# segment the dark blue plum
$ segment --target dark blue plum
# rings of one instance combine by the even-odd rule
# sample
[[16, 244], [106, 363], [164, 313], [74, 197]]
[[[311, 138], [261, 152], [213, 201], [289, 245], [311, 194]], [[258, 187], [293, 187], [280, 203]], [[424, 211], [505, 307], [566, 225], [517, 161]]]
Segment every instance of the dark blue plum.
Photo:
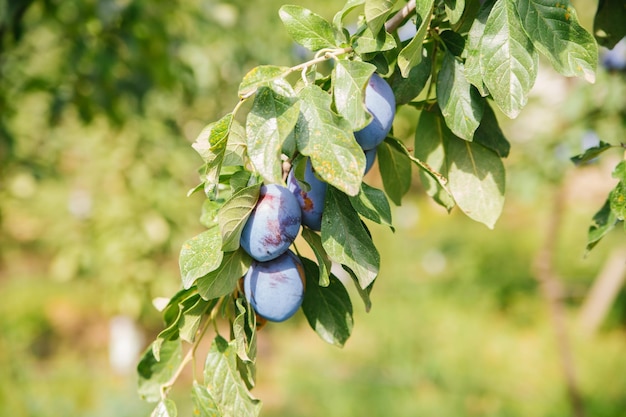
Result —
[[266, 262], [253, 262], [244, 279], [244, 293], [248, 301], [259, 316], [269, 321], [278, 322], [285, 321], [296, 313], [302, 302], [305, 288], [305, 281], [303, 265], [300, 260], [292, 251], [289, 250], [277, 258]]
[[298, 202], [302, 212], [302, 223], [313, 230], [319, 231], [321, 228], [321, 219], [324, 207], [327, 185], [325, 182], [318, 179], [313, 171], [310, 159], [307, 159], [305, 168], [304, 181], [309, 184], [310, 188], [308, 191], [303, 190], [298, 183], [295, 177], [293, 168], [289, 173], [287, 181], [288, 188], [294, 195]]
[[376, 148], [375, 148], [365, 151], [364, 150], [366, 161], [366, 166], [364, 171], [364, 175], [368, 173], [372, 167], [375, 161], [376, 157]]
[[623, 38], [611, 49], [602, 48], [601, 57], [601, 63], [607, 70], [612, 71], [622, 71], [626, 70], [626, 38]]
[[298, 234], [301, 224], [301, 209], [294, 195], [285, 187], [274, 184], [269, 184], [261, 186], [259, 199], [255, 206], [242, 231], [240, 243], [244, 250], [254, 259], [258, 261], [267, 261], [278, 257], [288, 249]]
[[366, 107], [373, 117], [370, 123], [364, 128], [358, 131], [354, 132], [355, 137], [360, 146], [365, 150], [373, 149], [383, 141], [391, 129], [395, 113], [396, 101], [392, 89], [386, 81], [377, 74], [373, 74], [371, 77], [365, 90], [365, 103]]

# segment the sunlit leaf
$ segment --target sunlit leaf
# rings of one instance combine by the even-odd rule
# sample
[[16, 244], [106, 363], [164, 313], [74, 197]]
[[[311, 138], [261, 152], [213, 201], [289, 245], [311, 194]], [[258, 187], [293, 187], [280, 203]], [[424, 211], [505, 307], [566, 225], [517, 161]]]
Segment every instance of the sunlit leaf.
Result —
[[196, 283], [199, 294], [206, 300], [218, 298], [232, 293], [236, 287], [238, 280], [243, 276], [250, 266], [251, 262], [250, 256], [241, 249], [224, 253], [222, 261], [218, 268], [204, 276], [197, 279]]
[[325, 48], [331, 48], [335, 46], [335, 40], [332, 27], [329, 22], [324, 19], [320, 16], [305, 8], [294, 5], [283, 5], [279, 11], [279, 15], [289, 34], [296, 42], [309, 49], [315, 51]]
[[151, 402], [157, 402], [161, 397], [161, 388], [171, 380], [182, 360], [182, 345], [180, 339], [170, 341], [165, 341], [162, 345], [160, 351], [160, 361], [155, 359], [151, 346], [146, 350], [139, 363], [137, 369], [139, 379], [138, 382], [138, 394], [145, 400]]
[[285, 140], [292, 130], [298, 118], [300, 105], [296, 98], [279, 95], [273, 89], [266, 87], [260, 87], [255, 97], [253, 107], [248, 115], [246, 124], [247, 152], [252, 163], [257, 171], [267, 183], [282, 183], [282, 176], [281, 151]]
[[206, 126], [201, 132], [192, 146], [205, 162], [205, 190], [209, 196], [213, 195], [216, 187], [219, 181], [219, 176], [226, 149], [232, 118], [232, 112], [221, 118], [221, 119]]
[[169, 399], [164, 399], [159, 402], [151, 414], [151, 417], [177, 417], [177, 409], [175, 404], [173, 400]]
[[196, 279], [201, 277], [214, 270], [220, 265], [223, 255], [222, 248], [222, 240], [219, 228], [214, 227], [186, 241], [182, 247], [179, 258], [179, 265], [184, 288], [190, 288], [194, 283]]
[[371, 118], [364, 104], [364, 91], [370, 77], [375, 70], [375, 66], [361, 61], [339, 60], [336, 64], [333, 74], [333, 94], [335, 105], [337, 112], [349, 122], [354, 131], [359, 130], [369, 123]]
[[352, 46], [355, 52], [360, 55], [369, 53], [387, 51], [396, 47], [396, 41], [392, 35], [385, 31], [381, 31], [377, 34], [375, 36], [369, 28], [365, 28], [364, 30], [356, 35], [352, 39]]
[[373, 34], [377, 34], [383, 27], [388, 16], [390, 15], [397, 0], [365, 0], [365, 16], [367, 24]]
[[466, 79], [464, 73], [464, 66], [461, 60], [449, 53], [445, 53], [439, 74], [437, 80], [437, 94], [438, 102], [447, 125], [456, 136], [469, 141], [473, 140], [474, 133], [478, 127], [482, 118], [484, 109], [484, 100], [479, 93]]
[[256, 92], [259, 87], [266, 86], [274, 80], [285, 76], [289, 72], [289, 68], [280, 66], [270, 65], [262, 65], [254, 68], [245, 75], [239, 86], [238, 93], [240, 97], [247, 97]]
[[516, 117], [527, 102], [529, 92], [535, 82], [538, 65], [538, 55], [533, 45], [522, 26], [513, 0], [498, 0], [493, 7], [485, 25], [479, 51], [480, 69], [483, 81], [499, 108], [510, 118]]
[[331, 96], [316, 85], [309, 85], [300, 92], [301, 106], [301, 117], [296, 126], [296, 139], [298, 148], [303, 155], [309, 156], [313, 167], [321, 179], [350, 195], [356, 195], [359, 191], [363, 172], [365, 168], [365, 157], [362, 150], [354, 138], [350, 124], [331, 110]]
[[516, 1], [508, 0], [517, 6], [518, 12], [526, 32], [531, 39], [535, 48], [548, 58], [557, 71], [566, 76], [579, 76], [593, 83], [595, 79], [598, 52], [596, 43], [592, 35], [579, 24], [576, 12], [568, 0], [520, 0]]
[[332, 263], [322, 244], [321, 236], [308, 228], [302, 228], [302, 236], [311, 248], [317, 260], [319, 266], [318, 270], [319, 274], [318, 281], [318, 285], [323, 286], [328, 286], [330, 282], [329, 279]]
[[254, 417], [258, 416], [261, 406], [261, 401], [253, 398], [241, 376], [237, 366], [237, 351], [234, 343], [230, 343], [218, 334], [212, 344], [206, 359], [204, 372], [205, 382], [208, 393], [213, 400], [211, 406], [218, 410], [221, 416]]
[[416, 3], [416, 17], [418, 20], [417, 32], [411, 40], [400, 52], [398, 56], [397, 63], [403, 77], [405, 78], [409, 77], [410, 71], [422, 61], [422, 52], [424, 40], [425, 39], [432, 15], [432, 9], [434, 4], [434, 0], [422, 0], [417, 2]]
[[388, 225], [393, 230], [390, 205], [384, 192], [365, 183], [362, 183], [360, 192], [357, 196], [349, 197], [352, 205], [357, 212], [364, 217], [377, 223]]
[[241, 189], [227, 200], [218, 212], [219, 230], [221, 234], [221, 250], [227, 252], [233, 251], [239, 248], [239, 244], [241, 233], [246, 222], [257, 202], [259, 195], [261, 184], [257, 184]]
[[449, 185], [449, 189], [459, 208], [469, 217], [484, 224], [490, 228], [493, 228], [502, 211], [504, 203], [505, 181], [505, 171], [500, 157], [494, 152], [477, 143], [465, 141], [452, 135], [444, 135], [444, 143]]
[[332, 261], [346, 265], [355, 273], [362, 288], [365, 288], [373, 282], [378, 274], [380, 259], [378, 252], [371, 238], [361, 222], [358, 215], [352, 206], [347, 196], [334, 188], [328, 187], [322, 220], [321, 235], [323, 245]]

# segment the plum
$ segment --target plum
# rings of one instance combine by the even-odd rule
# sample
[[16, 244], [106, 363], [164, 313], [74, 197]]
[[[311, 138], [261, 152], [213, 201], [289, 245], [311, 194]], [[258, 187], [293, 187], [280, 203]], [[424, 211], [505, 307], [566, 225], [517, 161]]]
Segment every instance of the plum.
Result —
[[376, 148], [375, 148], [368, 150], [364, 151], [366, 159], [366, 166], [364, 171], [364, 175], [367, 174], [372, 167], [376, 158]]
[[310, 159], [307, 159], [305, 169], [304, 180], [311, 188], [307, 191], [303, 190], [295, 177], [293, 168], [289, 174], [287, 180], [287, 187], [293, 193], [297, 200], [301, 209], [302, 215], [302, 224], [307, 226], [313, 230], [321, 231], [321, 218], [324, 207], [327, 183], [317, 178], [313, 170]]
[[294, 195], [285, 187], [275, 184], [268, 184], [261, 187], [259, 199], [242, 230], [240, 243], [244, 250], [256, 261], [267, 261], [278, 257], [287, 250], [299, 233], [301, 222], [301, 209]]
[[294, 315], [302, 303], [305, 287], [305, 279], [303, 266], [300, 259], [289, 249], [287, 252], [272, 260], [265, 262], [253, 262], [251, 266], [244, 277], [244, 291], [245, 297], [259, 316], [269, 321], [276, 322], [284, 321]]
[[358, 131], [354, 132], [355, 137], [360, 146], [365, 150], [373, 149], [383, 141], [391, 129], [395, 113], [396, 104], [394, 95], [392, 90], [388, 83], [382, 78], [378, 74], [374, 73], [370, 78], [365, 90], [365, 103], [367, 110], [372, 114], [372, 120], [367, 126]]
[[601, 63], [607, 70], [612, 71], [622, 71], [626, 69], [626, 38], [623, 38], [611, 49], [602, 48], [601, 54]]

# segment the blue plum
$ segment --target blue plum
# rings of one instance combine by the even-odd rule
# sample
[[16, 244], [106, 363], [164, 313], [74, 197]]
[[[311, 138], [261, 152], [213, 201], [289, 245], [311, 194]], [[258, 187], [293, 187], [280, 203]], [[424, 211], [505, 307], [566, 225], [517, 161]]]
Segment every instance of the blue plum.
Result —
[[240, 243], [244, 250], [254, 259], [262, 262], [276, 258], [287, 250], [299, 233], [301, 222], [301, 209], [294, 195], [284, 186], [273, 184], [261, 186], [259, 198], [242, 231]]
[[368, 173], [372, 167], [376, 158], [376, 148], [375, 148], [368, 150], [364, 151], [366, 159], [366, 165], [364, 173], [364, 175]]
[[626, 70], [626, 38], [623, 38], [611, 49], [602, 48], [600, 56], [602, 65], [609, 71], [621, 71]]
[[321, 219], [324, 207], [327, 185], [325, 182], [317, 178], [313, 170], [310, 159], [307, 159], [305, 168], [304, 181], [309, 184], [310, 188], [308, 191], [303, 190], [298, 183], [295, 177], [293, 168], [289, 173], [287, 181], [287, 187], [294, 195], [298, 202], [302, 212], [302, 224], [307, 226], [313, 230], [319, 231], [321, 228]]
[[253, 262], [244, 278], [244, 291], [245, 297], [259, 316], [269, 321], [278, 322], [285, 321], [296, 313], [302, 302], [305, 288], [305, 279], [303, 266], [300, 260], [292, 251], [289, 250], [277, 258], [266, 262]]
[[354, 132], [355, 137], [360, 146], [365, 150], [369, 150], [374, 148], [382, 142], [390, 131], [395, 116], [396, 104], [394, 95], [392, 90], [388, 83], [377, 74], [373, 74], [370, 78], [365, 90], [365, 106], [373, 117], [370, 123], [364, 128], [358, 131]]

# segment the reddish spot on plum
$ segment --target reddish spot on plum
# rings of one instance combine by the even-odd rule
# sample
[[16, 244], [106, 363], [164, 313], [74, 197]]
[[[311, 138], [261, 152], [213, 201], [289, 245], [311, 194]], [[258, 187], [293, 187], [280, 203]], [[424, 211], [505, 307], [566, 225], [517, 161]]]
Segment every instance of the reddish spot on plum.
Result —
[[274, 184], [261, 186], [260, 198], [243, 228], [240, 242], [243, 249], [253, 258], [258, 261], [266, 261], [276, 258], [286, 251], [298, 234], [301, 223], [301, 211], [298, 202], [293, 194], [285, 187]]
[[300, 306], [303, 299], [305, 286], [304, 282], [304, 269], [300, 260], [292, 251], [288, 251], [276, 258], [266, 262], [254, 262], [244, 277], [244, 293], [257, 315], [267, 320], [276, 322], [283, 321], [294, 315]]

